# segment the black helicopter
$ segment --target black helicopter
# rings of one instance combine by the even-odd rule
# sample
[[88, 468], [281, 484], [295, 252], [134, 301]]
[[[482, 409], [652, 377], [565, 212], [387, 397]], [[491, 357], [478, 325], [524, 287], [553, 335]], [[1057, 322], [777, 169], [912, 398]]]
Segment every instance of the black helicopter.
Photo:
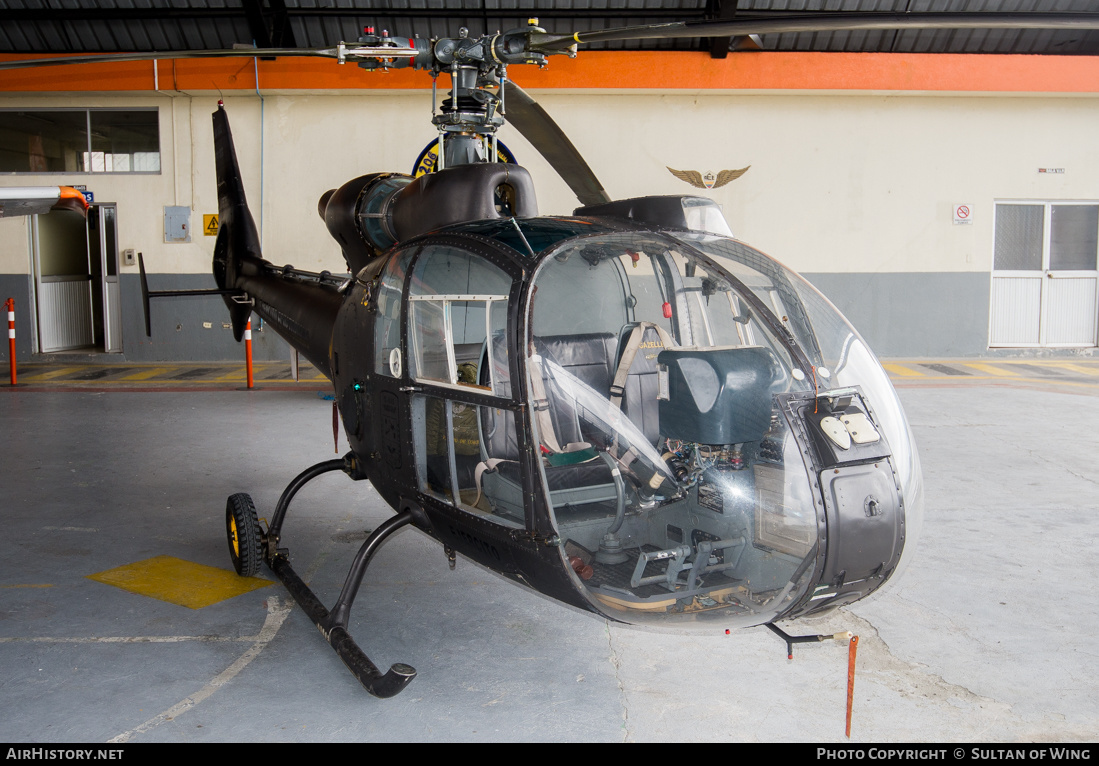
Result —
[[[430, 174], [371, 173], [322, 195], [318, 211], [343, 251], [348, 273], [340, 276], [275, 266], [262, 258], [223, 105], [213, 115], [220, 222], [212, 266], [238, 341], [254, 312], [330, 379], [351, 452], [305, 469], [287, 486], [264, 530], [249, 494], [233, 494], [227, 501], [226, 526], [233, 566], [242, 576], [255, 574], [264, 562], [281, 580], [364, 687], [378, 698], [396, 695], [414, 678], [415, 669], [399, 662], [382, 674], [347, 632], [350, 608], [372, 556], [393, 531], [410, 524], [440, 542], [453, 567], [457, 553], [558, 600], [620, 622], [735, 627], [766, 625], [790, 643], [827, 636], [788, 636], [773, 624], [849, 604], [879, 589], [910, 558], [922, 513], [922, 478], [917, 452], [899, 400], [878, 360], [843, 316], [811, 285], [778, 262], [735, 239], [715, 202], [695, 195], [612, 200], [558, 126], [506, 73], [511, 64], [544, 64], [549, 54], [575, 54], [577, 44], [628, 39], [745, 35], [781, 31], [949, 27], [1099, 27], [1098, 14], [925, 14], [856, 15], [669, 24], [566, 35], [548, 34], [535, 24], [494, 35], [423, 40], [368, 34], [357, 43], [324, 50], [251, 50], [248, 56], [321, 55], [375, 69], [409, 66], [452, 77], [450, 93], [432, 119], [439, 132], [436, 168]], [[396, 513], [375, 529], [355, 557], [335, 606], [327, 609], [293, 570], [281, 529], [295, 494], [313, 478], [334, 471], [370, 481]], [[519, 165], [498, 162], [497, 130], [506, 120], [524, 135], [571, 187], [582, 205], [570, 216], [539, 216], [531, 176]], [[233, 51], [157, 53], [158, 58], [243, 54]], [[180, 293], [149, 291], [142, 267], [143, 300]], [[152, 58], [153, 54], [122, 54], [109, 60]], [[109, 57], [62, 58], [85, 63]]]

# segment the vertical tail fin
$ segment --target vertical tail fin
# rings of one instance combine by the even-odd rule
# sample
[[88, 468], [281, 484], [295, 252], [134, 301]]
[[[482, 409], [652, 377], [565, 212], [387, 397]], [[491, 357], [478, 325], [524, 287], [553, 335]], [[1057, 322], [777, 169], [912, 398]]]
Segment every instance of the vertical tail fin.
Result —
[[[219, 211], [219, 223], [213, 258], [213, 272], [219, 288], [223, 290], [233, 290], [239, 287], [238, 280], [263, 262], [256, 225], [247, 205], [228, 119], [223, 104], [219, 102], [218, 110], [213, 113], [213, 125]], [[239, 342], [243, 337], [245, 326], [252, 312], [251, 304], [240, 302], [234, 295], [225, 295], [224, 299], [229, 310], [235, 339]]]

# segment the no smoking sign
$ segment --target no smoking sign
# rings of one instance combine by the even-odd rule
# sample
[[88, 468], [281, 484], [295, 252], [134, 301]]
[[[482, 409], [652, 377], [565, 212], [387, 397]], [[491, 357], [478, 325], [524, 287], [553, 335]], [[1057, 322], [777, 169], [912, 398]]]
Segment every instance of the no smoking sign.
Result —
[[968, 224], [972, 223], [972, 210], [970, 205], [966, 204], [957, 204], [953, 206], [953, 224]]

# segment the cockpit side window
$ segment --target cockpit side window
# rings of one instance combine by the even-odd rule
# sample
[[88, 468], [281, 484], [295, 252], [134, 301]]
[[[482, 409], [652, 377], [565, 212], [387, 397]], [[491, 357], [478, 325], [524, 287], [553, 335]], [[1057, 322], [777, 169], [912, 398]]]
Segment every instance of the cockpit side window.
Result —
[[426, 245], [412, 269], [408, 299], [408, 375], [426, 390], [411, 397], [413, 441], [419, 487], [424, 494], [484, 519], [516, 529], [525, 523], [521, 493], [498, 477], [519, 475], [516, 418], [507, 402], [494, 406], [469, 401], [472, 395], [512, 398], [507, 349], [508, 298], [512, 288], [512, 277], [480, 256], [449, 245]]
[[397, 378], [401, 377], [402, 355], [400, 348], [400, 333], [401, 301], [405, 278], [414, 250], [408, 250], [393, 258], [387, 264], [379, 282], [376, 298], [377, 312], [375, 323], [375, 373]]
[[501, 270], [475, 255], [450, 246], [426, 247], [414, 267], [409, 294], [409, 374], [416, 381], [444, 386], [477, 388], [499, 396], [510, 396], [510, 387], [506, 378], [506, 358], [500, 359], [506, 347], [502, 340], [506, 330], [506, 307], [512, 279]]

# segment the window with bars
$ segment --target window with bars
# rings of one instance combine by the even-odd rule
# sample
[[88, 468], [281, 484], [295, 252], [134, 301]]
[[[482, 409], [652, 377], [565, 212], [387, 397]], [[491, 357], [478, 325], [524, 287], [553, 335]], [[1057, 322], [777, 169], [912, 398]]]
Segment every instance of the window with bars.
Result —
[[23, 174], [66, 173], [160, 173], [159, 117], [157, 108], [144, 109], [80, 109], [0, 110], [0, 173]]

